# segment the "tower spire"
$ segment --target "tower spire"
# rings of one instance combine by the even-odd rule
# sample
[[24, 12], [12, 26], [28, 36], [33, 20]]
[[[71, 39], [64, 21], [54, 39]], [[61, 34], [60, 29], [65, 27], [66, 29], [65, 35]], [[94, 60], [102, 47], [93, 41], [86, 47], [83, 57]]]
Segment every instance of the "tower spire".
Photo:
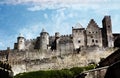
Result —
[[46, 29], [42, 28], [42, 32], [45, 32], [45, 30]]
[[20, 33], [19, 32], [19, 37], [23, 37], [24, 36]]

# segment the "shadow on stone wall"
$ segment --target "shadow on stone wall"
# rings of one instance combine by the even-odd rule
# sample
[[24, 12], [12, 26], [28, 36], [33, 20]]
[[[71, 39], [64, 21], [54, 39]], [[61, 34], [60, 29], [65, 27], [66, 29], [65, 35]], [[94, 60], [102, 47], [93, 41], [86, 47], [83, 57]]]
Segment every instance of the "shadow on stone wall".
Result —
[[11, 78], [13, 77], [9, 76], [9, 72], [4, 70], [0, 69], [0, 78]]
[[120, 78], [120, 61], [118, 61], [118, 62], [114, 64], [109, 67], [104, 78]]
[[11, 66], [7, 63], [3, 63], [5, 62], [0, 61], [0, 78], [13, 78], [13, 73], [11, 69]]

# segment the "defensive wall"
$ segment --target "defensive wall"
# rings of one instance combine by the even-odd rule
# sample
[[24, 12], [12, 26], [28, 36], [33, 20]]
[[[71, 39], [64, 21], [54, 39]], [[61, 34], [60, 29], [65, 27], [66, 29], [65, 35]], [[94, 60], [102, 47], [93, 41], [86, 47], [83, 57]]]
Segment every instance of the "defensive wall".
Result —
[[110, 48], [112, 49], [108, 48], [110, 49], [99, 49], [99, 50], [97, 49], [93, 51], [94, 50], [89, 51], [91, 50], [86, 50], [79, 52], [81, 53], [77, 53], [69, 52], [70, 51], [64, 53], [56, 51], [52, 52], [46, 51], [43, 52], [39, 51], [28, 52], [26, 51], [16, 51], [18, 52], [14, 51], [9, 53], [9, 61], [8, 59], [9, 64], [11, 64], [13, 72], [14, 72], [14, 75], [19, 73], [26, 72], [41, 70], [51, 70], [62, 69], [75, 67], [86, 66], [89, 64], [94, 62], [94, 63], [98, 64], [99, 61], [103, 58], [105, 58], [116, 50], [117, 49]]

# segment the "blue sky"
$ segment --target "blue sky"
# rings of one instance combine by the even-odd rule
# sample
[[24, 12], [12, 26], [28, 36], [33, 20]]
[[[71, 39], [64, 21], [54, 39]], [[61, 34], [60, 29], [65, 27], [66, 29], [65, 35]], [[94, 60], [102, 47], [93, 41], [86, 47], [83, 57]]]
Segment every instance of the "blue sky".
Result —
[[120, 17], [120, 1], [118, 0], [0, 0], [0, 50], [6, 49], [7, 47], [11, 47], [11, 49], [13, 48], [14, 44], [17, 40], [19, 33], [22, 33], [26, 39], [32, 39], [38, 37], [43, 27], [50, 35], [54, 35], [55, 32], [60, 32], [60, 34], [71, 34], [72, 28], [72, 27], [76, 25], [76, 23], [80, 23], [82, 26], [86, 28], [90, 20], [90, 19], [94, 19], [99, 26], [102, 27], [102, 20], [105, 15], [110, 15], [112, 20], [113, 32], [114, 33], [120, 33], [120, 21], [119, 23]]

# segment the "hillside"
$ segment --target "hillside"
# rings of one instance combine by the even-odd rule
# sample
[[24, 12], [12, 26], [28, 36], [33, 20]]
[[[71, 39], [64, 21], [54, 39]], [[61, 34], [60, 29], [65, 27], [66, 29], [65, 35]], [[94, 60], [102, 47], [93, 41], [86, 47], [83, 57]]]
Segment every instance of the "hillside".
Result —
[[14, 78], [73, 78], [83, 71], [93, 69], [94, 67], [94, 65], [88, 65], [90, 66], [82, 67], [76, 67], [69, 69], [53, 70], [42, 71], [41, 69], [41, 71], [37, 71], [24, 73], [17, 74]]

